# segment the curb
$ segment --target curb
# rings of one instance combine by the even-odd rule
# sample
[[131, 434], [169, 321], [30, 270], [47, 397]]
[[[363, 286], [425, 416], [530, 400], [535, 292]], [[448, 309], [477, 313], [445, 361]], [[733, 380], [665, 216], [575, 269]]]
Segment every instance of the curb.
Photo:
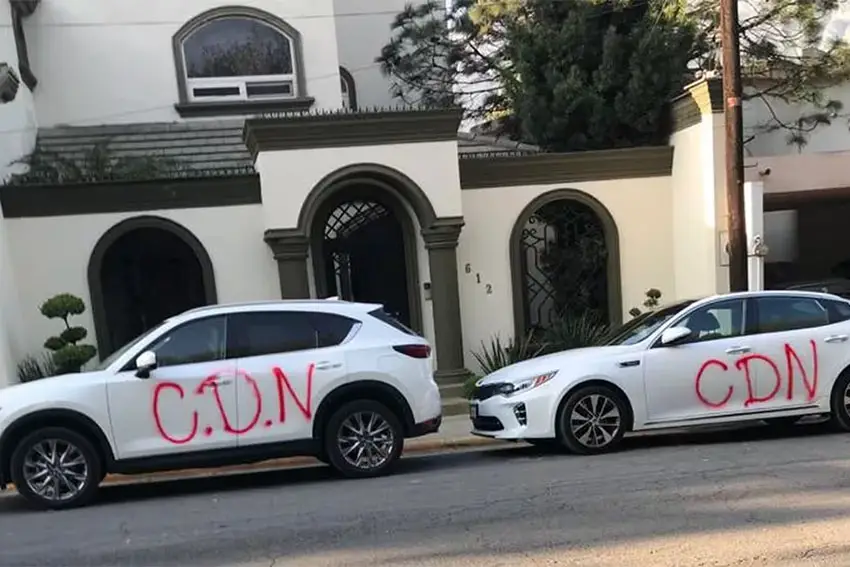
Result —
[[[187, 469], [131, 475], [111, 474], [106, 476], [100, 485], [122, 485], [172, 480], [186, 480], [196, 478], [206, 478], [253, 472], [266, 472], [276, 470], [282, 470], [299, 467], [322, 465], [320, 461], [312, 457], [293, 457], [267, 460], [250, 464], [221, 467], [193, 469]], [[509, 442], [494, 440], [489, 438], [468, 436], [463, 438], [420, 441], [411, 442], [404, 450], [402, 456], [408, 456], [420, 454], [446, 452], [467, 448], [504, 445]], [[15, 492], [15, 486], [11, 482], [7, 486], [7, 493]]]
[[[106, 485], [125, 484], [156, 481], [161, 480], [173, 480], [222, 476], [241, 473], [278, 470], [283, 470], [298, 467], [322, 465], [320, 461], [312, 457], [299, 456], [286, 458], [274, 459], [243, 465], [239, 465], [201, 469], [188, 469], [132, 475], [109, 474], [101, 484]], [[404, 450], [402, 456], [408, 456], [420, 454], [446, 452], [466, 448], [479, 447], [491, 445], [496, 446], [502, 445], [508, 442], [479, 437], [464, 437], [464, 438], [424, 441], [409, 445]]]

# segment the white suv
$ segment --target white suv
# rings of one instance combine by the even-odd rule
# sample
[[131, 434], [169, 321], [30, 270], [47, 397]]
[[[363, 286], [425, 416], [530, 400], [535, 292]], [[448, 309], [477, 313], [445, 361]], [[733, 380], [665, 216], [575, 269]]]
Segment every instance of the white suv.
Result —
[[57, 509], [83, 505], [92, 499], [106, 473], [134, 474], [143, 472], [240, 464], [296, 455], [313, 455], [348, 477], [371, 477], [386, 472], [401, 454], [404, 439], [438, 431], [441, 423], [441, 397], [433, 376], [431, 349], [427, 341], [389, 316], [379, 305], [327, 300], [308, 300], [212, 306], [193, 310], [168, 319], [106, 358], [95, 371], [49, 378], [0, 390], [0, 488], [13, 481], [20, 494], [39, 507]]

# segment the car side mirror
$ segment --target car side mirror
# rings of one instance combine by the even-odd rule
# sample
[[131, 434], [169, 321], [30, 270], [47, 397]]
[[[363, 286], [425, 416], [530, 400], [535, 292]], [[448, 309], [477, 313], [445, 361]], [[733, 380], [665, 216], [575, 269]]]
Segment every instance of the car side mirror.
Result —
[[136, 369], [136, 376], [145, 379], [149, 378], [152, 370], [156, 368], [157, 364], [156, 354], [152, 351], [145, 351], [138, 356], [135, 361]]
[[661, 344], [665, 346], [674, 346], [681, 343], [687, 338], [691, 336], [692, 331], [686, 327], [672, 327], [665, 330], [662, 334], [660, 340]]

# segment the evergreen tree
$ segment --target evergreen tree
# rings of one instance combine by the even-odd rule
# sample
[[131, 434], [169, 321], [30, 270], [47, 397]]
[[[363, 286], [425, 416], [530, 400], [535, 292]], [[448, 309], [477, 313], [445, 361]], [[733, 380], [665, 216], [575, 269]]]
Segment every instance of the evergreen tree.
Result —
[[[624, 62], [638, 67], [619, 69], [619, 73], [628, 76], [650, 73], [670, 77], [672, 90], [697, 77], [700, 71], [718, 71], [720, 59], [718, 0], [689, 0], [686, 5], [678, 0], [456, 0], [448, 12], [442, 0], [429, 0], [425, 3], [407, 7], [392, 24], [393, 37], [377, 59], [385, 73], [393, 79], [395, 95], [406, 102], [430, 105], [462, 104], [468, 118], [511, 118], [503, 122], [503, 128], [519, 137], [524, 132], [514, 116], [515, 102], [525, 96], [518, 66], [533, 59], [522, 46], [512, 47], [513, 35], [536, 25], [554, 37], [558, 13], [572, 23], [559, 28], [563, 33], [595, 38], [593, 47], [610, 49], [610, 55], [596, 54], [596, 60], [612, 65]], [[788, 143], [803, 144], [807, 133], [841, 115], [842, 102], [826, 98], [825, 88], [850, 80], [850, 58], [844, 41], [823, 41], [823, 29], [840, 4], [840, 0], [749, 0], [740, 3], [740, 46], [747, 99], [760, 99], [769, 106], [778, 100], [790, 105], [802, 104], [809, 108], [795, 120], [785, 123], [777, 116], [761, 126], [762, 130], [788, 129]], [[665, 38], [647, 32], [656, 26], [671, 34], [670, 44], [685, 41], [692, 32], [696, 34], [686, 77], [673, 76]], [[607, 19], [616, 23], [613, 37], [599, 41], [597, 36], [611, 33], [603, 24], [587, 22], [588, 31], [582, 28], [573, 12], [588, 17], [607, 11], [612, 13]], [[642, 65], [637, 57], [611, 56], [625, 45], [638, 45], [651, 63]], [[649, 88], [653, 81], [639, 77], [626, 86], [656, 92], [664, 89]], [[583, 100], [575, 105], [607, 112], [613, 108]], [[604, 78], [580, 79], [587, 84], [607, 84]], [[651, 43], [659, 44], [663, 57], [651, 55]], [[558, 147], [577, 147], [578, 141], [551, 143]], [[576, 44], [569, 37], [556, 40], [558, 45]], [[535, 22], [535, 12], [553, 17]], [[594, 118], [600, 125], [611, 119]], [[553, 46], [549, 51], [553, 56], [560, 51]], [[552, 68], [569, 68], [553, 62]], [[646, 126], [638, 126], [637, 132], [646, 132]], [[667, 100], [656, 100], [659, 109]], [[458, 90], [473, 94], [461, 97]], [[629, 21], [634, 29], [624, 30]], [[585, 62], [595, 57], [586, 53]], [[520, 55], [524, 58], [518, 62], [512, 58]], [[621, 108], [620, 117], [629, 115]], [[610, 135], [616, 139], [627, 134]], [[543, 10], [547, 1], [551, 9]]]
[[546, 149], [557, 151], [591, 150], [646, 145], [664, 144], [669, 130], [667, 102], [681, 91], [687, 76], [687, 65], [693, 58], [697, 31], [683, 9], [684, 0], [608, 0], [600, 3], [583, 0], [529, 0], [517, 19], [508, 25], [510, 40], [507, 51], [517, 77], [516, 90], [509, 97], [524, 138]]

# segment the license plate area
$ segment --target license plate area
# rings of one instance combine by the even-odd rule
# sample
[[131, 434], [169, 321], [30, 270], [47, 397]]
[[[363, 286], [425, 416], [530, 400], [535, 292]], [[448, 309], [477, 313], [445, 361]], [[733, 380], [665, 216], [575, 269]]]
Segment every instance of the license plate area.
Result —
[[469, 409], [469, 413], [470, 419], [474, 420], [478, 418], [479, 414], [479, 409], [478, 404], [470, 404]]

